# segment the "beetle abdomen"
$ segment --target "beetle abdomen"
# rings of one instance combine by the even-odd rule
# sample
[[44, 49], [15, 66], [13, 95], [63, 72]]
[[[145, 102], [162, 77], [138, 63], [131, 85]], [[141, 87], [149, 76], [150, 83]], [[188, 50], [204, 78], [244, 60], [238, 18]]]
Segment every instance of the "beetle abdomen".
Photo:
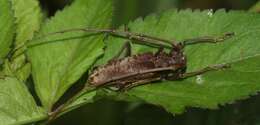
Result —
[[[142, 72], [147, 71], [153, 69], [170, 67], [174, 70], [169, 72], [175, 72], [175, 70], [177, 70], [182, 69], [186, 67], [186, 61], [185, 57], [182, 52], [181, 52], [177, 50], [167, 54], [169, 53], [161, 52], [156, 54], [150, 53], [146, 53], [132, 56], [121, 59], [115, 60], [110, 61], [108, 64], [99, 67], [95, 70], [93, 72], [90, 76], [88, 81], [91, 85], [95, 86], [99, 86], [107, 83], [114, 82], [118, 82], [121, 84], [125, 84], [138, 81], [138, 80], [142, 80], [147, 79], [154, 77], [159, 77], [163, 76], [168, 75], [169, 71], [165, 74], [159, 72], [141, 73]], [[132, 75], [130, 74], [136, 74], [134, 75], [130, 76]]]
[[108, 82], [110, 82], [114, 80], [114, 78], [126, 75], [132, 73], [139, 72], [144, 70], [151, 69], [155, 68], [154, 61], [153, 61], [155, 57], [152, 53], [146, 53], [144, 54], [136, 55], [117, 60], [113, 60], [107, 64], [103, 66], [98, 67], [97, 69], [93, 71], [89, 78], [89, 83], [94, 86], [99, 86]]

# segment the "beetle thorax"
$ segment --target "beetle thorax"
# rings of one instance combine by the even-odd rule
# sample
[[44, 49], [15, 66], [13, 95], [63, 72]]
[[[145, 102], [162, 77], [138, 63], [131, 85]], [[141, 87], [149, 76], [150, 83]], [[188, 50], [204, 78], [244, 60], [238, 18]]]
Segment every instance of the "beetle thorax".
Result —
[[175, 67], [177, 69], [182, 68], [186, 68], [186, 57], [183, 52], [182, 50], [178, 49], [174, 49], [169, 53], [162, 52], [157, 54], [156, 58], [155, 62], [156, 60], [156, 67]]

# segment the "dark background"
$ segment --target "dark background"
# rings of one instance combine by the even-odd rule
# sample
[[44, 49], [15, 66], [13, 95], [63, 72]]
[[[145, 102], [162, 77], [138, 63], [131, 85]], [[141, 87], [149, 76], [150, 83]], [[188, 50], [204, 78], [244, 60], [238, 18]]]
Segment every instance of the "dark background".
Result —
[[[233, 104], [222, 106], [217, 110], [210, 110], [194, 108], [188, 108], [187, 112], [181, 115], [173, 115], [167, 112], [162, 108], [151, 105], [138, 103], [117, 102], [109, 99], [103, 99], [93, 104], [89, 104], [64, 115], [52, 123], [54, 125], [122, 125], [192, 125], [260, 125], [260, 95], [256, 95], [246, 100], [238, 101]], [[146, 16], [146, 15], [154, 12], [158, 12], [173, 8], [183, 9], [187, 8], [198, 9], [217, 9], [224, 8], [227, 10], [244, 10], [246, 11], [255, 4], [258, 0], [116, 0], [115, 5], [116, 9], [113, 22], [113, 27], [119, 26], [137, 18]], [[70, 4], [72, 0], [40, 0], [43, 9], [47, 16], [53, 16], [57, 10], [61, 9], [65, 6]]]
[[[115, 15], [113, 24], [114, 26], [118, 26], [122, 24], [126, 24], [129, 20], [133, 20], [137, 18], [138, 17], [143, 17], [148, 14], [165, 10], [173, 8], [184, 9], [188, 8], [197, 9], [212, 9], [216, 10], [217, 9], [224, 8], [228, 10], [232, 9], [235, 10], [247, 10], [257, 2], [259, 0], [115, 0]], [[48, 11], [47, 12], [49, 16], [51, 16], [59, 9], [61, 9], [66, 5], [70, 4], [73, 0], [40, 0], [43, 8]]]

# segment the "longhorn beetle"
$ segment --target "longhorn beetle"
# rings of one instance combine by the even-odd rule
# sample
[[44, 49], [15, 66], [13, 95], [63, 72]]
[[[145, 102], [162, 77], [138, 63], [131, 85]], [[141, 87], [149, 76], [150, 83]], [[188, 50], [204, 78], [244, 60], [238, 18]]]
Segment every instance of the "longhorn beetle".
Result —
[[[217, 37], [209, 36], [205, 36], [191, 39], [183, 40], [178, 42], [155, 37], [137, 33], [130, 32], [126, 29], [123, 31], [108, 29], [100, 29], [80, 28], [75, 29], [70, 29], [47, 34], [47, 36], [57, 34], [74, 31], [80, 31], [98, 33], [106, 33], [114, 36], [123, 38], [128, 39], [128, 42], [126, 42], [121, 50], [115, 57], [106, 64], [102, 66], [100, 66], [93, 70], [88, 79], [88, 84], [94, 87], [109, 86], [113, 86], [121, 90], [126, 90], [139, 85], [147, 84], [151, 82], [163, 80], [174, 80], [183, 79], [201, 74], [209, 71], [222, 69], [224, 68], [228, 68], [229, 66], [225, 64], [220, 64], [209, 66], [199, 70], [192, 72], [186, 72], [187, 64], [187, 60], [184, 54], [183, 49], [188, 45], [200, 43], [215, 43], [223, 41], [230, 37], [234, 35], [234, 33], [225, 33], [222, 35]], [[151, 53], [151, 52], [134, 55], [131, 55], [131, 50], [129, 40], [142, 43], [143, 44], [148, 44], [154, 46], [159, 46], [159, 50], [155, 53]], [[127, 54], [124, 58], [118, 59], [119, 55], [125, 50], [127, 50]], [[164, 48], [170, 48], [170, 52], [168, 53], [164, 51]]]

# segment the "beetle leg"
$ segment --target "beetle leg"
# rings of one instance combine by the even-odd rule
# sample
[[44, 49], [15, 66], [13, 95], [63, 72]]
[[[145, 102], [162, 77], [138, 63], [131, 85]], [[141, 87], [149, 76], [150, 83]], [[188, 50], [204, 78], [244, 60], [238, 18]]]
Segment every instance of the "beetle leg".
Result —
[[187, 45], [190, 45], [200, 43], [216, 43], [221, 42], [235, 35], [233, 34], [235, 33], [231, 32], [229, 33], [225, 33], [224, 35], [217, 37], [211, 36], [207, 36], [201, 37], [190, 39], [183, 40], [180, 44], [184, 47]]
[[153, 78], [141, 80], [130, 84], [128, 84], [119, 89], [119, 91], [126, 91], [132, 88], [143, 85], [148, 84], [151, 82], [158, 81], [162, 79], [159, 77], [155, 78]]
[[110, 60], [113, 60], [118, 59], [125, 50], [126, 50], [124, 57], [131, 56], [131, 46], [130, 41], [127, 41], [122, 47], [118, 53]]
[[216, 65], [210, 66], [204, 68], [197, 71], [185, 73], [180, 75], [179, 78], [185, 79], [186, 78], [199, 75], [210, 71], [219, 70], [223, 69], [230, 68], [230, 65], [226, 64], [220, 64]]
[[108, 32], [107, 34], [106, 32], [104, 35], [103, 41], [107, 40], [109, 36]]
[[130, 56], [132, 56], [131, 45], [130, 43], [132, 42], [128, 41], [127, 40], [125, 47], [126, 45], [126, 50], [125, 57]]
[[162, 45], [155, 54], [156, 56], [161, 54], [164, 50], [164, 47]]
[[[144, 34], [140, 33], [136, 33], [130, 32], [129, 33], [130, 29], [127, 25], [124, 25], [124, 32], [121, 32], [121, 34], [125, 34], [126, 35], [122, 37], [126, 38], [130, 40], [133, 40], [133, 42], [136, 41], [143, 42], [143, 44], [154, 45], [155, 47], [164, 48], [162, 47], [166, 48], [164, 47], [169, 47], [171, 46], [165, 44], [169, 44], [171, 45], [175, 42], [177, 42], [173, 40], [169, 40], [157, 37]], [[120, 34], [119, 32], [118, 35]]]

